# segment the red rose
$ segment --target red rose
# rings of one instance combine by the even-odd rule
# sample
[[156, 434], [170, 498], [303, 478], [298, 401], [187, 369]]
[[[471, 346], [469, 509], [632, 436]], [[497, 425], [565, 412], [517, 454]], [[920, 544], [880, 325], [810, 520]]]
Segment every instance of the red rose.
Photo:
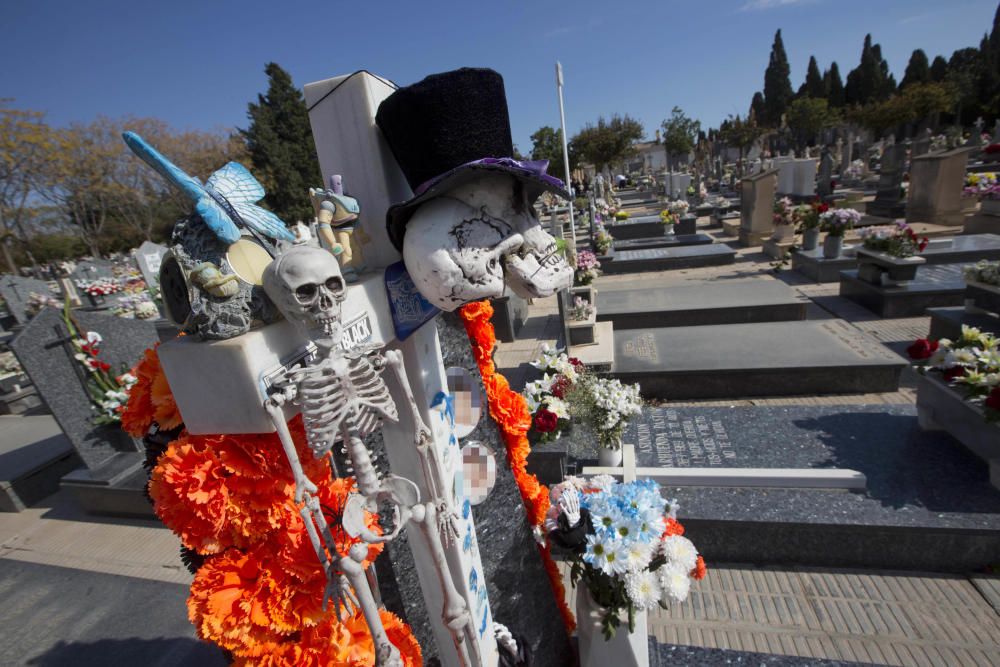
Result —
[[1000, 411], [1000, 386], [995, 386], [992, 390], [984, 402], [984, 405], [989, 408]]
[[553, 383], [551, 386], [550, 391], [555, 398], [564, 399], [566, 391], [571, 385], [571, 382], [567, 377], [560, 375]]
[[944, 380], [949, 381], [965, 376], [966, 372], [965, 367], [961, 366], [954, 366], [944, 371], [943, 376]]
[[928, 359], [938, 348], [938, 341], [927, 339], [919, 339], [907, 348], [907, 352], [911, 359], [920, 360]]
[[556, 429], [558, 422], [558, 417], [553, 413], [543, 408], [535, 414], [535, 429], [541, 433], [550, 433]]

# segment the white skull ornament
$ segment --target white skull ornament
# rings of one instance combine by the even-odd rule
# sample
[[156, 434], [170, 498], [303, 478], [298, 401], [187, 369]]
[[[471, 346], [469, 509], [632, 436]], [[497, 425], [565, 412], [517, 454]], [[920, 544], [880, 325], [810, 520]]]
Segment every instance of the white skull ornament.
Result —
[[469, 302], [502, 296], [507, 283], [516, 294], [525, 298], [546, 297], [572, 285], [573, 269], [557, 248], [555, 239], [543, 230], [519, 182], [513, 177], [503, 174], [484, 174], [475, 182], [459, 186], [421, 205], [408, 221], [403, 242], [403, 258], [410, 276], [424, 297], [441, 310], [452, 311]]
[[345, 297], [345, 283], [336, 257], [324, 250], [307, 245], [297, 245], [286, 250], [267, 266], [263, 274], [263, 287], [267, 295], [286, 318], [305, 332], [312, 339], [333, 338], [335, 343], [340, 337], [341, 304]]

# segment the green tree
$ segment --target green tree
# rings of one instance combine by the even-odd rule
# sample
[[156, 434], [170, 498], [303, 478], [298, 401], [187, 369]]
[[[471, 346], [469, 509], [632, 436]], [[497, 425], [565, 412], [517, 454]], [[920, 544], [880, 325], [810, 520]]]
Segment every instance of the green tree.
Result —
[[977, 84], [977, 96], [980, 110], [988, 123], [999, 116], [1000, 110], [1000, 60], [992, 48], [988, 35], [983, 37], [980, 46], [980, 69]]
[[301, 92], [293, 86], [291, 75], [274, 62], [266, 64], [265, 71], [269, 81], [266, 95], [258, 95], [258, 102], [248, 104], [249, 128], [240, 131], [246, 141], [255, 174], [265, 187], [267, 194], [263, 202], [288, 224], [301, 220], [310, 220], [314, 214], [307, 195], [308, 188], [321, 186], [324, 182], [315, 151], [306, 107]]
[[720, 141], [729, 146], [738, 148], [740, 152], [741, 161], [753, 145], [767, 131], [760, 127], [750, 118], [744, 120], [738, 115], [730, 115], [720, 126], [717, 137]]
[[[554, 129], [548, 126], [543, 126], [531, 135], [532, 146], [531, 155], [531, 160], [549, 160], [548, 172], [558, 176], [565, 172], [561, 129]], [[571, 171], [578, 166], [578, 157], [570, 145], [569, 158], [569, 167]], [[565, 182], [570, 183], [570, 177], [566, 174]]]
[[670, 117], [662, 122], [663, 135], [662, 139], [668, 158], [668, 162], [672, 163], [674, 158], [681, 156], [686, 156], [692, 151], [701, 129], [701, 125], [699, 121], [687, 117], [679, 106], [674, 106]]
[[599, 173], [607, 167], [622, 162], [634, 153], [633, 144], [644, 136], [644, 130], [640, 122], [626, 115], [622, 116], [614, 114], [609, 121], [603, 117], [599, 117], [597, 124], [588, 124], [572, 138], [570, 153], [576, 152], [582, 159], [594, 165]]
[[772, 47], [768, 66], [765, 71], [764, 84], [764, 122], [776, 127], [780, 126], [782, 116], [785, 112], [793, 97], [793, 92], [790, 80], [790, 70], [781, 35], [781, 29], [776, 32]]
[[940, 83], [945, 81], [948, 73], [948, 61], [938, 54], [934, 59], [930, 67], [930, 82]]
[[828, 94], [828, 90], [823, 77], [820, 72], [814, 56], [810, 56], [810, 58], [804, 83], [802, 84], [797, 93], [798, 97], [826, 98]]
[[916, 49], [912, 53], [908, 63], [902, 80], [900, 83], [900, 89], [904, 88], [915, 83], [928, 83], [931, 79], [930, 67], [928, 59], [925, 53], [922, 49]]
[[756, 91], [752, 99], [748, 116], [749, 120], [758, 124], [765, 123], [765, 115], [766, 115], [763, 95], [760, 91]]
[[832, 62], [830, 68], [824, 72], [824, 85], [827, 92], [827, 97], [830, 107], [835, 108], [842, 108], [846, 103], [845, 90], [837, 62]]
[[895, 86], [895, 82], [888, 73], [888, 64], [882, 59], [880, 46], [872, 43], [871, 35], [867, 34], [865, 38], [859, 65], [848, 74], [845, 89], [845, 97], [848, 104], [862, 105], [887, 100]]
[[828, 101], [824, 98], [801, 97], [792, 102], [787, 113], [787, 123], [789, 128], [795, 135], [800, 148], [815, 144], [816, 135], [822, 130], [833, 125], [838, 115], [829, 108]]
[[874, 102], [856, 109], [852, 112], [853, 120], [881, 135], [906, 124], [932, 118], [936, 115], [953, 109], [954, 99], [954, 91], [949, 85], [934, 82], [907, 86], [884, 102]]
[[979, 50], [975, 48], [964, 48], [955, 51], [949, 60], [946, 80], [952, 87], [955, 94], [955, 104], [954, 113], [960, 124], [967, 126], [971, 124], [980, 112], [979, 103], [978, 85], [981, 72], [982, 60]]

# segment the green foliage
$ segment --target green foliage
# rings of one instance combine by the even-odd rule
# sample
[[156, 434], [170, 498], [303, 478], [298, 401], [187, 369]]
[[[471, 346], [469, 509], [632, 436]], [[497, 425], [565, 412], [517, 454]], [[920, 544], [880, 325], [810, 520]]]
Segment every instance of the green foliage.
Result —
[[853, 119], [877, 133], [881, 134], [905, 124], [928, 118], [935, 114], [949, 111], [954, 105], [954, 90], [947, 84], [933, 83], [911, 84], [884, 102], [870, 104], [855, 110], [852, 114]]
[[663, 135], [662, 140], [668, 155], [677, 156], [687, 156], [694, 147], [695, 143], [702, 126], [699, 121], [688, 118], [679, 106], [674, 106], [670, 117], [662, 122]]
[[758, 90], [753, 96], [748, 116], [749, 121], [761, 125], [766, 124], [765, 115], [764, 95]]
[[872, 43], [871, 35], [867, 34], [865, 38], [859, 65], [848, 74], [845, 90], [845, 97], [848, 104], [862, 105], [886, 100], [891, 95], [895, 88], [895, 82], [888, 70], [888, 63], [882, 58], [880, 46]]
[[974, 48], [965, 48], [954, 51], [948, 63], [948, 72], [945, 80], [952, 87], [955, 97], [955, 114], [963, 125], [971, 124], [980, 113], [978, 94], [978, 85], [981, 73], [982, 61], [979, 50]]
[[725, 144], [739, 149], [742, 157], [760, 136], [766, 133], [764, 129], [758, 126], [750, 119], [744, 120], [738, 115], [731, 115], [719, 126], [718, 139]]
[[596, 125], [588, 124], [573, 137], [570, 146], [570, 154], [577, 153], [581, 159], [593, 164], [599, 172], [608, 166], [623, 161], [634, 153], [633, 144], [644, 136], [642, 124], [627, 115], [621, 116], [614, 114], [609, 121], [600, 116]]
[[[544, 126], [531, 135], [532, 147], [531, 160], [549, 160], [548, 173], [555, 175], [563, 179], [566, 184], [570, 182], [569, 174], [565, 174], [562, 140], [562, 130]], [[579, 159], [571, 144], [569, 152], [569, 167], [572, 172], [578, 165]]]
[[900, 90], [916, 83], [929, 83], [931, 79], [930, 67], [928, 59], [925, 53], [922, 49], [915, 49], [912, 54], [906, 68], [903, 79], [900, 83]]
[[822, 129], [832, 126], [839, 118], [838, 114], [829, 108], [828, 102], [825, 98], [801, 97], [792, 102], [786, 115], [787, 125], [798, 137], [801, 143], [812, 145], [815, 137]]
[[760, 121], [773, 127], [779, 127], [781, 119], [793, 97], [793, 92], [790, 80], [790, 68], [779, 28], [775, 35], [768, 66], [765, 71], [764, 82], [764, 116]]
[[940, 82], [944, 82], [948, 73], [948, 64], [946, 59], [939, 55], [934, 58], [934, 59], [930, 67], [930, 81], [938, 83]]
[[264, 67], [269, 81], [267, 95], [258, 95], [258, 102], [248, 104], [249, 127], [241, 132], [246, 141], [256, 176], [263, 184], [267, 192], [264, 203], [288, 224], [301, 220], [310, 220], [314, 214], [307, 192], [309, 187], [318, 187], [324, 184], [315, 151], [306, 107], [301, 93], [292, 83], [291, 75], [273, 62]]

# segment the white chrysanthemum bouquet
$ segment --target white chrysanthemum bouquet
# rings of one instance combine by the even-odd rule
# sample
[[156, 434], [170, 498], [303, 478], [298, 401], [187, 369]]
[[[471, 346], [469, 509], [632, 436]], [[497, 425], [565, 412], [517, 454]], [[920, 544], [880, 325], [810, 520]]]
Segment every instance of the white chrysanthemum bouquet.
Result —
[[546, 520], [546, 528], [554, 543], [572, 552], [571, 576], [575, 586], [585, 585], [596, 604], [604, 608], [602, 627], [605, 637], [610, 640], [623, 620], [627, 619], [629, 631], [633, 631], [636, 611], [667, 608], [669, 601], [682, 602], [688, 597], [692, 580], [701, 580], [706, 574], [705, 564], [692, 542], [683, 536], [684, 529], [676, 520], [677, 504], [663, 500], [659, 484], [649, 479], [622, 484], [608, 476], [597, 476], [590, 480], [571, 477], [550, 490], [551, 505]]

